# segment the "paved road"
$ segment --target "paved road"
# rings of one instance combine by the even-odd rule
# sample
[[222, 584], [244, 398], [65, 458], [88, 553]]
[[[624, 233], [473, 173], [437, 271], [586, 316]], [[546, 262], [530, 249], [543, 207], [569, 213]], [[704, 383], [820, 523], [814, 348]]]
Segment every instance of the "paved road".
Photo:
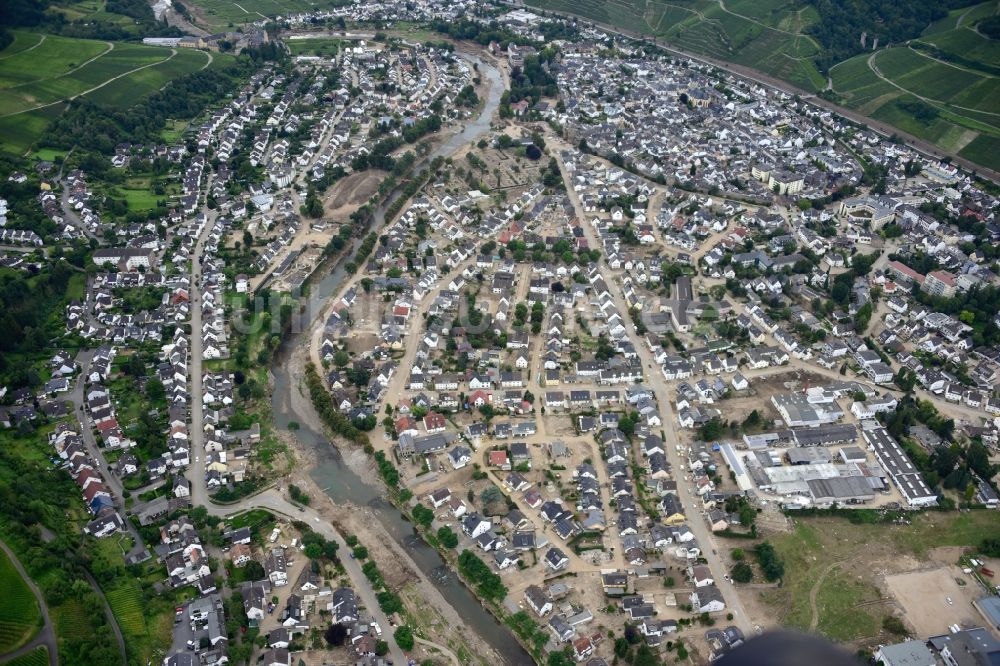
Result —
[[[728, 610], [734, 614], [734, 623], [748, 636], [752, 635], [753, 625], [738, 596], [722, 578], [726, 568], [717, 552], [717, 544], [701, 513], [702, 504], [689, 485], [676, 477], [681, 465], [687, 463], [673, 446], [680, 441], [676, 428], [676, 418], [670, 403], [672, 392], [644, 340], [636, 332], [633, 324], [629, 321], [626, 325], [629, 337], [636, 350], [644, 368], [645, 382], [655, 393], [662, 417], [662, 428], [666, 433], [665, 444], [666, 454], [674, 472], [678, 496], [687, 513], [688, 519], [687, 524], [693, 533], [725, 599]], [[546, 142], [551, 146], [561, 169], [566, 187], [590, 246], [596, 248], [602, 247], [592, 226], [587, 222], [583, 207], [569, 180], [567, 170], [561, 156], [561, 150], [566, 144], [553, 136], [546, 136]], [[618, 279], [607, 279], [608, 287], [617, 308], [626, 317], [630, 310], [622, 294]], [[604, 271], [606, 278], [614, 274], [606, 266]]]
[[26, 572], [16, 556], [4, 542], [0, 541], [0, 547], [6, 554], [19, 574], [31, 590], [36, 599], [44, 622], [42, 630], [30, 641], [19, 649], [0, 656], [0, 662], [7, 662], [27, 653], [42, 645], [48, 648], [49, 666], [57, 666], [58, 660], [58, 647], [52, 621], [49, 616], [48, 608], [40, 591], [36, 584]]
[[144, 553], [148, 554], [142, 538], [137, 529], [127, 517], [124, 504], [124, 489], [121, 478], [110, 469], [103, 451], [96, 441], [90, 419], [86, 412], [85, 399], [86, 378], [93, 355], [93, 350], [81, 350], [75, 359], [81, 368], [81, 372], [77, 377], [72, 390], [66, 397], [72, 404], [80, 425], [80, 434], [90, 457], [95, 461], [106, 486], [111, 490], [116, 508], [122, 517], [127, 530], [133, 540], [133, 547], [125, 556], [138, 556]]
[[[205, 480], [205, 464], [202, 386], [203, 358], [202, 313], [203, 302], [201, 289], [202, 271], [201, 259], [204, 253], [204, 246], [215, 223], [215, 215], [213, 211], [209, 211], [206, 205], [201, 211], [206, 214], [207, 219], [192, 253], [192, 265], [189, 288], [191, 311], [190, 325], [191, 327], [189, 369], [191, 391], [189, 440], [191, 444], [191, 462], [187, 476], [191, 482], [191, 501], [194, 506], [209, 505], [209, 500]], [[212, 179], [210, 177], [204, 191], [210, 190]]]
[[379, 606], [375, 592], [362, 571], [359, 561], [349, 557], [350, 550], [341, 534], [314, 509], [295, 505], [286, 499], [277, 490], [271, 489], [231, 505], [223, 506], [209, 503], [205, 504], [210, 514], [224, 517], [255, 508], [263, 508], [292, 520], [307, 522], [316, 532], [338, 544], [342, 562], [352, 582], [354, 588], [364, 605], [383, 629], [381, 639], [388, 643], [390, 656], [396, 664], [407, 664], [406, 656], [395, 641], [388, 618]]

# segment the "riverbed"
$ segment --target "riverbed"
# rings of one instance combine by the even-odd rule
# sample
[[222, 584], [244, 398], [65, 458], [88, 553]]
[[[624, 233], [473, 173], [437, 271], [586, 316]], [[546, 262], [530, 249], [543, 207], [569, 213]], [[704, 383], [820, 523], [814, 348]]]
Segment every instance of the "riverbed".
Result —
[[[412, 524], [402, 519], [399, 511], [384, 499], [379, 486], [364, 478], [348, 465], [341, 454], [292, 397], [301, 378], [293, 375], [302, 368], [301, 359], [293, 363], [296, 348], [307, 341], [331, 297], [336, 294], [347, 276], [344, 267], [349, 256], [346, 252], [330, 273], [313, 284], [309, 298], [305, 301], [300, 321], [283, 340], [275, 356], [271, 370], [273, 381], [272, 406], [275, 426], [313, 454], [314, 462], [309, 474], [319, 487], [338, 505], [353, 505], [366, 507], [385, 530], [404, 549], [414, 563], [441, 593], [458, 617], [494, 649], [507, 664], [533, 664], [533, 659], [524, 651], [506, 628], [498, 622], [465, 587], [456, 581], [454, 574], [447, 574], [444, 561], [437, 551], [415, 536]], [[435, 157], [447, 157], [464, 145], [474, 142], [489, 131], [492, 117], [498, 107], [504, 88], [502, 75], [495, 67], [472, 54], [464, 53], [460, 56], [476, 65], [479, 73], [489, 84], [488, 92], [478, 116], [467, 121], [463, 129], [446, 138], [418, 163], [415, 173], [423, 172]], [[397, 190], [374, 212], [371, 230], [380, 229], [385, 221], [385, 211], [400, 196]], [[357, 251], [364, 234], [358, 234], [350, 255]], [[288, 430], [288, 423], [298, 422], [298, 430]]]

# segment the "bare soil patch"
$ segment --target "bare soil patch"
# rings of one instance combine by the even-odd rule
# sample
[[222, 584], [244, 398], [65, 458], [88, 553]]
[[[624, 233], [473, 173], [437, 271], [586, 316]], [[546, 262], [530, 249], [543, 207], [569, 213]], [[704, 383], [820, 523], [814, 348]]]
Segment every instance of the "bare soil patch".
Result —
[[[917, 636], [929, 636], [947, 633], [949, 625], [957, 623], [965, 627], [981, 626], [982, 618], [971, 602], [983, 593], [971, 577], [964, 574], [954, 563], [958, 556], [946, 559], [945, 554], [936, 551], [933, 558], [935, 565], [885, 577], [885, 586], [902, 608], [905, 619]], [[961, 549], [948, 548], [941, 551], [960, 551]], [[958, 584], [961, 579], [966, 585]]]
[[327, 211], [332, 212], [345, 206], [360, 205], [366, 202], [377, 190], [385, 175], [382, 171], [367, 170], [363, 172], [353, 174], [342, 179], [333, 186], [325, 198]]

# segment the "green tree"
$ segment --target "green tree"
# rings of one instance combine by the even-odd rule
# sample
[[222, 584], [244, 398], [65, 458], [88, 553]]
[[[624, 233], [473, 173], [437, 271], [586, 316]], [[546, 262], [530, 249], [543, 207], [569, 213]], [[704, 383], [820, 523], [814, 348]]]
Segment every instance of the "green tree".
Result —
[[766, 579], [772, 582], [782, 578], [784, 574], [784, 562], [780, 556], [769, 542], [763, 541], [756, 547], [755, 552], [759, 563]]
[[883, 620], [883, 628], [888, 632], [896, 635], [903, 636], [907, 635], [908, 632], [904, 623], [898, 616], [892, 615], [886, 615]]
[[731, 572], [732, 579], [736, 582], [741, 583], [747, 583], [751, 581], [753, 577], [753, 569], [745, 562], [742, 561], [735, 564]]
[[397, 627], [394, 633], [394, 637], [398, 645], [402, 650], [407, 651], [412, 650], [415, 642], [412, 630], [408, 625], [402, 625]]
[[245, 579], [250, 580], [262, 580], [266, 575], [264, 568], [261, 564], [255, 560], [252, 560], [245, 565], [243, 574]]
[[425, 527], [429, 527], [433, 521], [434, 517], [434, 514], [432, 510], [421, 504], [417, 504], [413, 510], [411, 516], [414, 522]]
[[377, 593], [377, 601], [382, 611], [388, 615], [399, 612], [403, 609], [402, 601], [398, 595], [389, 591], [384, 590]]
[[870, 301], [864, 304], [857, 312], [855, 316], [855, 328], [859, 333], [863, 333], [867, 330], [873, 311], [873, 307]]
[[437, 530], [437, 538], [444, 547], [451, 549], [455, 548], [458, 544], [458, 536], [450, 527], [444, 526]]
[[485, 506], [502, 500], [503, 496], [500, 490], [496, 486], [492, 484], [488, 486], [481, 492], [480, 497], [481, 504]]

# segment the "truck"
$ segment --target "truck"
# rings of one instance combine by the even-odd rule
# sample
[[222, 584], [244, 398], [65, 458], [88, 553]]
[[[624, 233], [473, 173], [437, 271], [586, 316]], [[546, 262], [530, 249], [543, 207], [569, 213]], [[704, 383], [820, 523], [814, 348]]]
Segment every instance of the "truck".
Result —
[[979, 570], [979, 572], [983, 575], [991, 578], [994, 577], [994, 571], [983, 566]]

